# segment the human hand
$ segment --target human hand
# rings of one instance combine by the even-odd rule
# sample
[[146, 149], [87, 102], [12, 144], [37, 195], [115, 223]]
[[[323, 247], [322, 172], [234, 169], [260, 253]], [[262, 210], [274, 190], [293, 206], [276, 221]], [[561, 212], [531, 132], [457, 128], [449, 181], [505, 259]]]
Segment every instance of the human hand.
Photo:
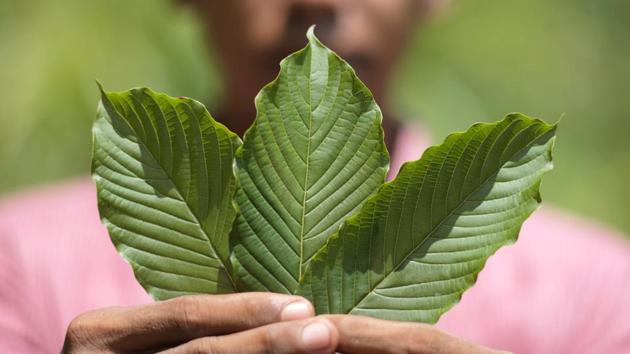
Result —
[[385, 321], [362, 316], [342, 315], [323, 316], [335, 325], [339, 335], [337, 351], [346, 354], [398, 354], [402, 353], [409, 354], [453, 354], [457, 353], [484, 354], [495, 354], [504, 352], [492, 350], [450, 335], [432, 326], [419, 323]]
[[337, 344], [338, 336], [335, 327], [323, 317], [313, 318], [313, 306], [301, 297], [269, 293], [241, 293], [226, 295], [203, 295], [185, 296], [166, 301], [137, 307], [101, 309], [83, 314], [74, 319], [68, 328], [62, 353], [129, 352], [152, 352], [168, 348], [167, 352], [178, 353], [307, 353], [332, 353]]
[[332, 353], [336, 350], [348, 354], [358, 353], [367, 354], [409, 353], [416, 354], [432, 353], [439, 354], [462, 353], [488, 354], [497, 352], [449, 335], [425, 324], [385, 321], [360, 316], [338, 315], [321, 316], [314, 318], [312, 305], [301, 297], [269, 293], [241, 293], [228, 295], [207, 295], [185, 296], [170, 300], [137, 307], [101, 309], [83, 314], [73, 320], [68, 329], [62, 353], [103, 352], [152, 352], [163, 349], [170, 353], [315, 353]]

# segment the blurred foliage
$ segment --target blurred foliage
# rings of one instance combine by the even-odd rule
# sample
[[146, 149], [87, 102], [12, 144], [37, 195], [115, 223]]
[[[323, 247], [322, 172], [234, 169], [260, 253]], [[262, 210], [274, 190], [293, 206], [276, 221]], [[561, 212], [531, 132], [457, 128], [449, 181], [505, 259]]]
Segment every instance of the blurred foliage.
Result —
[[396, 100], [404, 116], [419, 115], [438, 138], [456, 130], [462, 130], [475, 121], [495, 120], [514, 110], [555, 122], [562, 116], [555, 153], [555, 170], [546, 177], [543, 186], [543, 199], [601, 220], [630, 232], [629, 206], [630, 188], [624, 184], [630, 179], [630, 64], [630, 0], [561, 0], [557, 1], [535, 0], [522, 1], [514, 0], [455, 0], [449, 11], [420, 32], [412, 51], [401, 68]]
[[88, 173], [90, 163], [91, 129], [99, 94], [94, 80], [99, 79], [109, 90], [121, 90], [136, 86], [149, 86], [155, 89], [202, 99], [212, 96], [218, 83], [213, 77], [199, 27], [186, 12], [172, 11], [170, 2], [151, 0], [92, 0], [88, 1], [74, 0], [47, 1], [41, 0], [0, 0], [0, 96], [3, 104], [0, 112], [0, 192], [40, 182]]
[[[627, 61], [630, 54], [630, 2], [626, 0], [528, 0], [458, 0], [452, 2], [450, 9], [420, 31], [400, 71], [393, 97], [401, 115], [421, 118], [438, 138], [454, 130], [464, 130], [471, 122], [497, 120], [507, 112], [516, 111], [554, 121], [564, 114], [556, 147], [556, 170], [545, 179], [544, 192], [546, 200], [598, 218], [630, 232], [627, 201], [630, 197], [630, 189], [624, 185], [630, 174], [630, 140], [626, 134], [630, 125], [630, 66]], [[52, 2], [41, 0], [0, 0], [0, 7], [0, 156], [0, 193], [43, 182], [88, 173], [90, 157], [90, 129], [98, 97], [94, 79], [100, 79], [107, 88], [114, 90], [146, 85], [175, 95], [186, 95], [212, 103], [219, 92], [219, 84], [198, 25], [189, 11], [174, 11], [172, 2], [163, 0], [61, 0]]]

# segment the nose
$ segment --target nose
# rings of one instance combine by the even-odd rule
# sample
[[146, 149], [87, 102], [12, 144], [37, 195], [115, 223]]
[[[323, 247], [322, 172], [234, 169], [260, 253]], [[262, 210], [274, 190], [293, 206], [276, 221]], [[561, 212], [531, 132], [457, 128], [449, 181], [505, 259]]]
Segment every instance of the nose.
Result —
[[296, 31], [303, 32], [311, 25], [316, 24], [318, 36], [325, 36], [334, 28], [337, 16], [337, 8], [340, 1], [330, 0], [295, 0], [290, 3], [288, 22], [289, 27]]

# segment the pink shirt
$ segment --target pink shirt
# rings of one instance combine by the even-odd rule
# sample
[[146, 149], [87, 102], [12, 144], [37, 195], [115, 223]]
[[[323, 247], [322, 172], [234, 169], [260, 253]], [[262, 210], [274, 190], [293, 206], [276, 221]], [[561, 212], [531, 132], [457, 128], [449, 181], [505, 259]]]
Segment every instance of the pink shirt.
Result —
[[[502, 248], [488, 262], [474, 287], [465, 293], [460, 303], [442, 317], [437, 326], [454, 334], [491, 347], [521, 353], [630, 353], [630, 245], [621, 236], [599, 225], [554, 209], [546, 205], [525, 223], [518, 242], [512, 246]], [[77, 315], [88, 310], [110, 306], [143, 304], [152, 301], [135, 280], [131, 269], [116, 252], [98, 218], [94, 185], [86, 178], [13, 195], [0, 202], [0, 353], [59, 353], [67, 324]], [[427, 139], [421, 134], [406, 129], [398, 139], [396, 153], [392, 161], [392, 170], [396, 172], [403, 161], [417, 159], [426, 146]]]

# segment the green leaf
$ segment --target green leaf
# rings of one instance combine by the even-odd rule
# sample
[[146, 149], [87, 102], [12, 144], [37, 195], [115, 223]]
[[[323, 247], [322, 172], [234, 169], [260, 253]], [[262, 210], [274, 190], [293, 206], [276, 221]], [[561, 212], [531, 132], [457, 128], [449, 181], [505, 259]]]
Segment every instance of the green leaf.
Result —
[[235, 215], [232, 200], [235, 188], [233, 169], [233, 153], [240, 144], [240, 139], [212, 118], [202, 104], [187, 98], [174, 98], [143, 88], [120, 93], [107, 93], [103, 91], [93, 129], [93, 177], [97, 186], [99, 210], [102, 222], [107, 226], [112, 240], [121, 255], [130, 263], [139, 282], [156, 299], [166, 299], [180, 295], [194, 293], [224, 293], [237, 291], [229, 269], [229, 235]]
[[502, 246], [515, 241], [523, 222], [540, 204], [539, 188], [543, 174], [552, 168], [551, 154], [556, 127], [518, 114], [512, 114], [497, 124], [475, 124], [467, 132], [450, 135], [443, 144], [428, 149], [419, 161], [405, 163], [394, 180], [384, 185], [377, 194], [369, 199], [358, 213], [346, 221], [338, 233], [332, 236], [326, 247], [315, 256], [298, 292], [312, 300], [318, 313], [346, 313], [371, 316], [385, 319], [419, 321], [433, 323], [459, 300], [463, 292], [473, 284], [489, 256]]
[[348, 64], [327, 48], [315, 37], [311, 28], [308, 33], [308, 46], [281, 61], [279, 77], [262, 89], [256, 98], [257, 117], [252, 127], [245, 133], [243, 146], [236, 153], [237, 190], [235, 200], [239, 212], [233, 235], [235, 241], [233, 259], [235, 271], [247, 289], [254, 290], [293, 293], [312, 256], [323, 246], [330, 235], [337, 231], [342, 222], [382, 185], [390, 158], [384, 145], [381, 125], [382, 115], [370, 92]]

